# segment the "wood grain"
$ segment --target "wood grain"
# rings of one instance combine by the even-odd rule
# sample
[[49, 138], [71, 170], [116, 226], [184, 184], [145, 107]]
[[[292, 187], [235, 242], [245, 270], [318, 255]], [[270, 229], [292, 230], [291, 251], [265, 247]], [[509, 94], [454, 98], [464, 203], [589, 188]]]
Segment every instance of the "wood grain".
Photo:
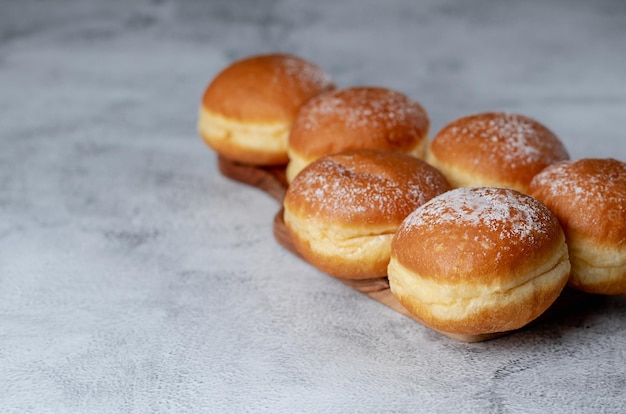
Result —
[[288, 185], [284, 166], [276, 166], [260, 167], [237, 163], [220, 156], [218, 156], [218, 167], [221, 174], [233, 180], [247, 184], [260, 189], [267, 193], [275, 199], [282, 205]]
[[[258, 188], [266, 192], [279, 202], [282, 207], [274, 217], [273, 228], [273, 235], [276, 241], [287, 250], [304, 260], [295, 248], [284, 222], [282, 205], [288, 184], [286, 180], [284, 167], [258, 167], [240, 164], [218, 156], [218, 164], [220, 172], [225, 176], [232, 179]], [[387, 277], [369, 279], [367, 280], [352, 280], [335, 278], [350, 287], [387, 306], [405, 316], [421, 323], [400, 304], [391, 292]], [[559, 316], [575, 307], [578, 310], [589, 308], [598, 302], [599, 297], [566, 288], [551, 307], [532, 324]], [[517, 331], [511, 331], [478, 335], [464, 335], [438, 331], [443, 335], [462, 342], [482, 342], [508, 335]]]

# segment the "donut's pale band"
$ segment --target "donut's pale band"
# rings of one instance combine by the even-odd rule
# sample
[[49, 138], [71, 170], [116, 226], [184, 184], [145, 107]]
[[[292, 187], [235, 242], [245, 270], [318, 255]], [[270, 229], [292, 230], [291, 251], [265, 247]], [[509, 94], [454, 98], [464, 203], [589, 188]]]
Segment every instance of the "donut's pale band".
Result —
[[334, 260], [350, 265], [366, 268], [379, 267], [383, 263], [385, 267], [390, 258], [391, 244], [392, 239], [398, 226], [394, 225], [380, 226], [373, 228], [364, 226], [352, 228], [344, 226], [331, 225], [317, 221], [299, 218], [287, 209], [285, 209], [284, 216], [285, 223], [290, 227], [294, 235], [307, 243], [310, 251], [301, 252], [306, 257], [309, 253], [325, 260]]
[[559, 285], [563, 286], [570, 269], [567, 247], [564, 243], [561, 248], [546, 262], [537, 267], [535, 271], [504, 285], [499, 284], [487, 285], [467, 282], [455, 284], [450, 284], [421, 276], [403, 266], [395, 257], [391, 258], [388, 270], [391, 290], [398, 298], [410, 298], [410, 302], [417, 302], [422, 306], [426, 306], [433, 317], [442, 321], [453, 321], [468, 318], [473, 314], [492, 309], [496, 311], [515, 302], [524, 303], [535, 295], [539, 291], [550, 291]]
[[290, 125], [281, 122], [267, 123], [257, 123], [232, 120], [216, 114], [202, 107], [199, 113], [198, 130], [201, 135], [209, 145], [219, 147], [223, 144], [229, 142], [238, 146], [244, 150], [248, 150], [271, 153], [286, 153], [288, 133]]
[[304, 158], [295, 152], [288, 148], [288, 154], [289, 162], [286, 169], [286, 177], [288, 182], [291, 183], [297, 174], [314, 160]]
[[[570, 251], [570, 258], [572, 265], [572, 269], [570, 279], [570, 284], [577, 288], [593, 292], [604, 293], [601, 286], [614, 285], [622, 285], [621, 292], [614, 292], [614, 294], [622, 294], [626, 295], [626, 284], [624, 281], [624, 275], [626, 275], [626, 249], [619, 250], [608, 247], [606, 248], [599, 247], [593, 240], [587, 240], [581, 237], [572, 237], [568, 239]], [[614, 286], [611, 291], [616, 288]]]

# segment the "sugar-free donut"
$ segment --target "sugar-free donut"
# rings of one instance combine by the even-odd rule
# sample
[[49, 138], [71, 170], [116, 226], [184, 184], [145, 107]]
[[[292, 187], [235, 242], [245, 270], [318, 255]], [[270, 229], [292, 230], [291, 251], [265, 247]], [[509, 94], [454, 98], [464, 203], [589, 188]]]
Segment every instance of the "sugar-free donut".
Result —
[[542, 314], [556, 299], [566, 284], [570, 268], [564, 234], [556, 217], [548, 208], [533, 198], [512, 189], [481, 187], [453, 189], [432, 199], [418, 208], [404, 220], [393, 239], [388, 274], [391, 292], [408, 311], [426, 325], [440, 331], [455, 334], [475, 335], [509, 331], [522, 327]]
[[396, 230], [405, 217], [417, 207], [437, 195], [449, 189], [449, 185], [441, 173], [423, 161], [412, 156], [396, 152], [377, 150], [353, 150], [319, 158], [304, 169], [292, 182], [287, 191], [284, 203], [284, 222], [298, 252], [309, 262], [326, 273], [340, 278], [353, 279], [366, 279], [385, 276], [389, 259], [391, 241]]
[[270, 54], [250, 57], [238, 61], [225, 68], [208, 86], [203, 96], [199, 113], [198, 130], [205, 142], [219, 154], [230, 160], [253, 165], [279, 165], [287, 163], [287, 139], [292, 122], [302, 104], [314, 96], [334, 88], [329, 76], [319, 67], [296, 56], [281, 54]]
[[411, 154], [423, 159], [425, 153], [430, 123], [424, 108], [417, 102], [399, 92], [385, 88], [375, 87], [350, 87], [317, 96], [309, 101], [302, 107], [293, 123], [288, 142], [289, 163], [287, 169], [287, 178], [290, 182], [306, 165], [323, 156], [343, 151], [362, 148], [392, 150]]
[[573, 287], [591, 293], [621, 295], [626, 295], [626, 163], [613, 159], [582, 159], [575, 161], [565, 161], [548, 167], [533, 179], [530, 186], [530, 193], [549, 207], [559, 219], [565, 232], [569, 247], [572, 269], [569, 284]]
[[532, 119], [521, 115], [498, 112], [489, 112], [459, 118], [445, 126], [433, 139], [428, 151], [427, 161], [443, 172], [453, 187], [489, 186], [510, 188], [527, 193], [530, 182], [534, 176], [547, 166], [558, 161], [569, 159], [569, 155], [560, 140], [547, 127]]

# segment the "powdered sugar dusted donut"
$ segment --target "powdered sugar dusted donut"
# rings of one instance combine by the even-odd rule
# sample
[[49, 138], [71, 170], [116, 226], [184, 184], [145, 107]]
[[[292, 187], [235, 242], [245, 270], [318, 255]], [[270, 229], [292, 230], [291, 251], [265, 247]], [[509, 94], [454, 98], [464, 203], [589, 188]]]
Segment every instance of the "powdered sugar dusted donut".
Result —
[[227, 159], [253, 165], [278, 165], [287, 163], [287, 141], [290, 128], [298, 110], [304, 102], [321, 93], [335, 88], [329, 76], [317, 66], [296, 56], [280, 54], [269, 54], [250, 57], [237, 61], [222, 71], [208, 86], [203, 97], [199, 115], [198, 130], [205, 142], [217, 152]]
[[570, 266], [564, 234], [555, 215], [545, 206], [531, 197], [512, 189], [478, 187], [455, 189], [434, 198], [418, 208], [402, 222], [393, 240], [388, 275], [392, 293], [412, 314], [426, 325], [443, 332], [473, 335], [509, 331], [525, 325], [543, 313], [556, 299], [567, 282]]
[[626, 295], [626, 163], [612, 159], [583, 159], [554, 164], [543, 171], [532, 180], [530, 187], [530, 193], [549, 207], [556, 214], [563, 226], [568, 242], [572, 266], [570, 285], [578, 289], [592, 293]]
[[445, 126], [434, 138], [430, 146], [427, 161], [442, 171], [453, 187], [489, 186], [511, 188], [526, 193], [532, 178], [544, 168], [555, 162], [570, 159], [566, 149], [556, 136], [546, 127], [534, 120], [521, 115], [494, 112], [472, 115], [458, 119]]
[[297, 173], [314, 160], [323, 156], [343, 151], [362, 148], [392, 150], [411, 154], [423, 158], [430, 124], [429, 119], [423, 107], [402, 93], [385, 88], [367, 87], [352, 87], [320, 95], [303, 105], [294, 122], [289, 136], [288, 151], [290, 161], [287, 168], [287, 177], [290, 182]]
[[289, 187], [284, 202], [284, 219], [287, 229], [296, 248], [308, 262], [329, 274], [340, 278], [365, 279], [385, 276], [389, 260], [391, 240], [401, 221], [417, 207], [435, 196], [449, 189], [449, 185], [441, 174], [425, 162], [414, 157], [396, 152], [376, 150], [355, 150], [322, 157], [305, 168], [293, 181]]

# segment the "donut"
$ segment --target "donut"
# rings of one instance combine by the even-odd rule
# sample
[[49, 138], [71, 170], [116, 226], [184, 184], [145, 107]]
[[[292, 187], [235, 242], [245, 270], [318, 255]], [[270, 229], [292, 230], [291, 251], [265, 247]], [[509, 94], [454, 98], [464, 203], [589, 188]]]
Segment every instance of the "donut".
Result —
[[557, 298], [567, 282], [570, 266], [564, 234], [557, 218], [548, 208], [532, 197], [512, 189], [487, 187], [456, 188], [436, 197], [414, 210], [400, 225], [392, 241], [388, 277], [392, 294], [414, 317], [435, 330], [454, 334], [475, 335], [510, 331], [524, 326], [542, 314]]
[[432, 141], [428, 150], [427, 161], [439, 169], [443, 173], [454, 188], [478, 186], [486, 186], [512, 188], [527, 193], [531, 179], [544, 168], [552, 163], [569, 159], [568, 152], [558, 138], [547, 128], [535, 120], [522, 115], [499, 112], [489, 112], [462, 117], [448, 124], [438, 132]]
[[393, 150], [414, 155], [420, 158], [424, 157], [430, 123], [429, 119], [423, 107], [402, 93], [385, 88], [375, 87], [350, 87], [319, 95], [302, 106], [293, 123], [288, 140], [288, 150], [289, 162], [286, 172], [289, 183], [306, 165], [323, 156], [349, 150], [366, 148], [371, 149]]
[[319, 67], [296, 56], [284, 54], [268, 54], [249, 57], [235, 62], [219, 73], [207, 87], [203, 96], [199, 113], [198, 128], [199, 134], [210, 147], [226, 159], [250, 165], [283, 165], [287, 163], [287, 141], [290, 128], [298, 110], [306, 101], [319, 94], [335, 88], [329, 76]]
[[572, 268], [569, 283], [574, 288], [591, 293], [611, 295], [626, 295], [626, 163], [613, 159], [588, 159], [565, 161], [549, 166], [532, 179], [529, 192], [553, 211], [561, 222], [568, 243]]
[[382, 150], [362, 149], [332, 154], [317, 159], [298, 174], [287, 189], [284, 201], [284, 221], [289, 235], [297, 251], [310, 263], [319, 269], [335, 277], [347, 279], [367, 279], [385, 276], [390, 255], [391, 240], [401, 221], [417, 207], [450, 187], [442, 174], [422, 160], [403, 153]]

